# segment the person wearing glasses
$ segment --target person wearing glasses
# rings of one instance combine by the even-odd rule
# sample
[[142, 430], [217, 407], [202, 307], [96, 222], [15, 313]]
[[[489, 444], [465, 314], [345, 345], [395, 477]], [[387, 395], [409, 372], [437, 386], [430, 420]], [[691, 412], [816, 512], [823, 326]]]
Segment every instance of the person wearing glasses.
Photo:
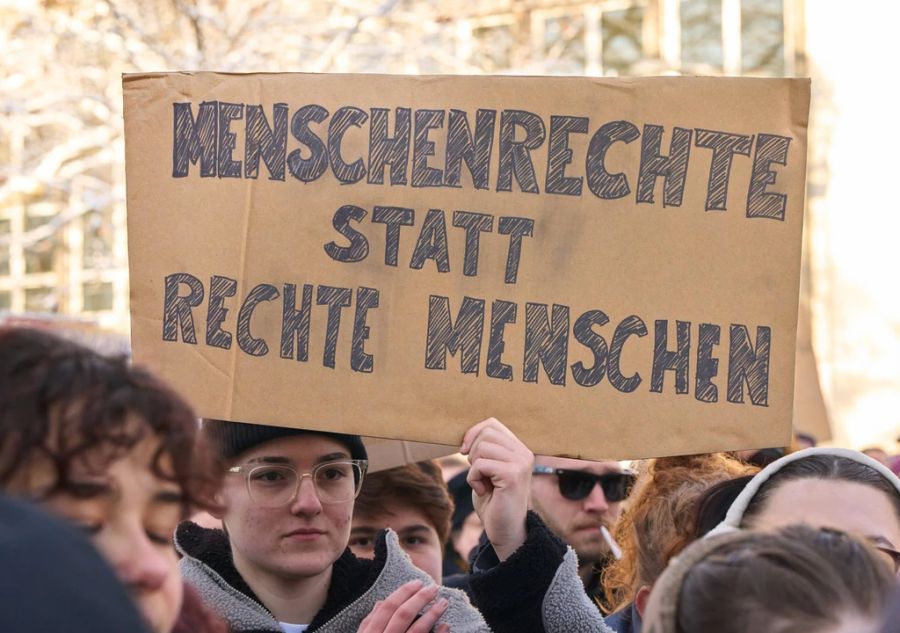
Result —
[[609, 540], [603, 533], [611, 534], [622, 510], [622, 503], [630, 494], [636, 478], [635, 472], [625, 469], [617, 462], [596, 462], [556, 457], [536, 456], [531, 491], [531, 507], [555, 534], [576, 551], [580, 567], [579, 571], [587, 593], [592, 599], [602, 595], [600, 576], [603, 566], [611, 555]]
[[[181, 575], [220, 616], [227, 620], [233, 633], [329, 631], [354, 631], [379, 600], [407, 581], [419, 580], [423, 586], [428, 578], [413, 567], [400, 549], [395, 536], [380, 540], [375, 561], [362, 561], [347, 550], [354, 502], [367, 468], [367, 453], [359, 436], [205, 419], [201, 433], [224, 466], [224, 479], [220, 494], [221, 508], [212, 513], [222, 520], [224, 530], [208, 529], [187, 521], [179, 525], [174, 541], [182, 556]], [[487, 630], [479, 613], [462, 597], [445, 591], [440, 597], [435, 594], [430, 617], [445, 616], [445, 621], [460, 626], [462, 630]]]
[[[216, 613], [228, 621], [233, 633], [429, 633], [487, 633], [503, 631], [503, 621], [486, 621], [462, 591], [432, 585], [426, 573], [416, 568], [403, 552], [395, 532], [387, 529], [375, 537], [374, 560], [359, 559], [348, 548], [354, 504], [367, 468], [365, 448], [359, 436], [206, 419], [202, 433], [223, 464], [225, 476], [220, 495], [221, 508], [214, 511], [225, 529], [207, 529], [186, 521], [179, 526], [174, 542], [182, 556], [181, 575]], [[492, 418], [472, 427], [465, 436], [461, 449], [471, 460], [469, 479], [477, 496], [474, 504], [486, 527], [497, 563], [472, 582], [488, 600], [509, 599], [520, 612], [528, 608], [533, 630], [545, 633], [608, 632], [597, 611], [582, 592], [572, 556], [556, 551], [549, 576], [536, 576], [540, 564], [529, 555], [545, 535], [526, 520], [532, 453], [507, 429]], [[534, 584], [541, 595], [536, 601], [518, 587]]]

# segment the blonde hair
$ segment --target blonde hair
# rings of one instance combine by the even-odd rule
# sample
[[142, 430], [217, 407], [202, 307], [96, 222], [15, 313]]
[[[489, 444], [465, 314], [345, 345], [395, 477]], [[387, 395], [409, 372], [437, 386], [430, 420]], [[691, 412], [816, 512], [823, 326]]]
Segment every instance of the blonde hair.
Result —
[[755, 473], [758, 469], [722, 453], [659, 458], [644, 462], [639, 469], [640, 473], [637, 483], [615, 528], [614, 535], [622, 550], [622, 558], [609, 564], [604, 571], [602, 581], [608, 609], [612, 611], [618, 610], [633, 600], [642, 585], [652, 585], [665, 569], [668, 561], [691, 543], [696, 517], [696, 504], [705, 491], [719, 482]]

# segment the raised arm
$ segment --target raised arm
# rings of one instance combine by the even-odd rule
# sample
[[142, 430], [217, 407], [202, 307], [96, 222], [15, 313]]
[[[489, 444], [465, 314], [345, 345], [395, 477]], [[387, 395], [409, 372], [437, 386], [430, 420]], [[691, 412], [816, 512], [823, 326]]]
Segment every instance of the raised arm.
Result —
[[490, 543], [477, 552], [469, 580], [475, 603], [494, 633], [613, 633], [604, 623], [599, 611], [586, 594], [579, 576], [576, 553], [550, 531], [537, 515], [529, 510], [531, 476], [534, 459], [533, 453], [500, 421], [490, 418], [475, 425], [464, 436], [461, 452], [467, 454], [471, 465], [468, 480], [473, 489], [475, 510], [480, 516]]

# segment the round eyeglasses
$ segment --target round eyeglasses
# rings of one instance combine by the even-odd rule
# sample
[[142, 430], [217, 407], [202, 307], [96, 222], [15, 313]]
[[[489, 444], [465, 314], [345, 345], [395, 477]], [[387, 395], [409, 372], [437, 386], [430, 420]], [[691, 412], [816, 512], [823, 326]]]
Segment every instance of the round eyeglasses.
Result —
[[316, 465], [311, 471], [299, 472], [291, 466], [278, 464], [247, 464], [230, 468], [227, 472], [243, 474], [245, 478], [249, 497], [257, 506], [270, 508], [291, 504], [297, 496], [303, 478], [309, 477], [313, 484], [317, 497], [322, 504], [334, 504], [354, 500], [359, 493], [368, 464], [367, 460], [340, 460], [326, 462]]

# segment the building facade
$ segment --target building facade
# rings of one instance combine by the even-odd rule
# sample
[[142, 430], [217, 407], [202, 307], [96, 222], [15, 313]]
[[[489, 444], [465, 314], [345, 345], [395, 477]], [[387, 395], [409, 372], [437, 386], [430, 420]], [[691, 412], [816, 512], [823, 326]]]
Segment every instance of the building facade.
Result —
[[[853, 50], [866, 50], [865, 28], [854, 41], [845, 25], [885, 11], [875, 0], [861, 0], [858, 13], [837, 12], [833, 4], [788, 0], [364, 0], [336, 3], [313, 0], [203, 0], [175, 4], [162, 0], [121, 0], [111, 4], [82, 0], [0, 2], [0, 42], [3, 48], [0, 112], [0, 312], [53, 314], [84, 320], [123, 334], [129, 328], [126, 221], [120, 73], [165, 70], [283, 71], [424, 73], [551, 74], [614, 76], [685, 74], [776, 77], [812, 76], [814, 81], [801, 304], [813, 318], [801, 337], [808, 346], [807, 365], [815, 367], [811, 348], [816, 348], [826, 399], [846, 437], [860, 443], [854, 408], [876, 384], [882, 403], [897, 403], [900, 379], [873, 379], [871, 357], [879, 368], [890, 366], [889, 345], [859, 346], [876, 305], [874, 289], [864, 290], [866, 270], [847, 285], [836, 278], [855, 254], [839, 250], [844, 231], [833, 231], [832, 219], [843, 213], [828, 200], [842, 174], [833, 170], [832, 134], [841, 116], [830, 83], [853, 74]], [[873, 300], [862, 316], [841, 298], [859, 292]], [[884, 313], [878, 322], [888, 333], [899, 327], [897, 313]], [[865, 417], [898, 406], [877, 404], [859, 409]], [[887, 44], [897, 38], [883, 37], [872, 40]], [[840, 69], [832, 78], [822, 67]]]
[[[10, 53], [5, 64], [15, 66], [0, 83], [12, 95], [0, 120], [0, 311], [46, 313], [82, 317], [119, 332], [128, 331], [127, 249], [120, 93], [118, 89], [119, 73], [166, 61], [132, 53], [154, 45], [152, 34], [128, 30], [128, 3], [121, 3], [122, 16], [88, 10], [81, 1], [32, 4], [19, 10], [0, 7], [0, 20]], [[802, 0], [481, 0], [477, 3], [409, 1], [392, 3], [358, 2], [357, 15], [336, 14], [311, 5], [302, 9], [327, 26], [309, 39], [325, 52], [279, 69], [432, 73], [497, 73], [614, 76], [673, 74], [791, 76], [803, 72]], [[184, 43], [183, 67], [222, 67], [213, 59], [202, 59], [203, 45]], [[155, 38], [178, 51], [178, 16], [172, 16], [164, 38], [158, 33]], [[102, 28], [116, 34], [112, 42], [96, 42]], [[386, 42], [378, 36], [386, 30], [401, 35], [398, 41]], [[267, 59], [266, 54], [248, 62], [247, 70]], [[57, 63], [61, 54], [71, 60], [68, 68]], [[233, 17], [245, 25], [250, 18], [242, 14]], [[264, 44], [260, 41], [253, 49], [256, 56]]]

